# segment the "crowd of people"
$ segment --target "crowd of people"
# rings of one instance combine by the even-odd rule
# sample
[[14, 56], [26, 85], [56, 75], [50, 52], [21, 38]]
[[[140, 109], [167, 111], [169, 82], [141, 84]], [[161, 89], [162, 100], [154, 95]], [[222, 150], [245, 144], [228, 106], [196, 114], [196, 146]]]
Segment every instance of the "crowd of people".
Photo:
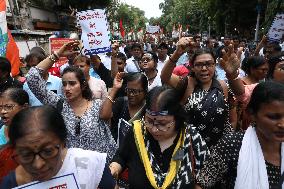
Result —
[[[75, 40], [65, 44], [59, 50], [47, 55], [43, 49], [37, 47], [25, 58], [26, 64], [21, 80], [11, 77], [11, 63], [5, 58], [0, 56], [0, 189], [9, 189], [36, 181], [44, 182], [63, 175], [73, 173], [80, 188], [91, 189], [110, 189], [119, 188], [142, 189], [146, 188], [201, 189], [277, 189], [284, 188], [284, 149], [282, 145], [284, 138], [284, 61], [283, 42], [270, 41], [265, 35], [255, 49], [250, 48], [245, 41], [227, 36], [221, 41], [211, 38], [204, 41], [198, 36], [183, 37], [174, 43], [170, 40], [120, 43], [113, 41], [111, 52], [95, 55], [84, 55], [78, 52], [79, 41]], [[67, 57], [68, 62], [60, 67], [53, 66], [60, 57]], [[60, 73], [60, 78], [51, 74], [57, 69], [56, 73]]]

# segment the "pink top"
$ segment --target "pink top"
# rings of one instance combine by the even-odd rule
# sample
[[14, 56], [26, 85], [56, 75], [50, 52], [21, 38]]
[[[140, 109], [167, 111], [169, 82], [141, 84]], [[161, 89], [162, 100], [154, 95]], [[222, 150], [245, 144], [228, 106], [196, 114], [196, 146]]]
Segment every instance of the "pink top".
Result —
[[90, 88], [93, 93], [93, 98], [95, 99], [99, 99], [104, 100], [106, 98], [107, 94], [107, 90], [105, 82], [103, 80], [92, 77], [91, 76], [88, 82]]
[[242, 102], [240, 103], [244, 104], [245, 108], [247, 106], [250, 100], [251, 96], [252, 93], [254, 89], [258, 83], [255, 84], [245, 85], [244, 84], [245, 88], [245, 92], [242, 95], [236, 96], [237, 101]]

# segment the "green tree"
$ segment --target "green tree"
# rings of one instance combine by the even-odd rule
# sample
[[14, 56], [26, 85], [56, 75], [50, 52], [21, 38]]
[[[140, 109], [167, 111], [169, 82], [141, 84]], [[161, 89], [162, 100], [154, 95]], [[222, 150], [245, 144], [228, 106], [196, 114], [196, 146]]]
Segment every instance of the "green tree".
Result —
[[114, 0], [95, 0], [97, 1], [89, 0], [67, 0], [63, 1], [65, 2], [69, 5], [70, 5], [75, 8], [76, 8], [80, 11], [81, 10], [93, 9], [98, 8], [105, 8], [109, 6], [110, 6], [113, 1]]
[[145, 28], [145, 24], [147, 21], [146, 17], [145, 16], [145, 12], [136, 7], [125, 4], [120, 4], [117, 9], [115, 17], [115, 22], [119, 23], [120, 19], [122, 19], [124, 28], [125, 28], [126, 32], [128, 32], [131, 30], [137, 31], [137, 30], [141, 28]]

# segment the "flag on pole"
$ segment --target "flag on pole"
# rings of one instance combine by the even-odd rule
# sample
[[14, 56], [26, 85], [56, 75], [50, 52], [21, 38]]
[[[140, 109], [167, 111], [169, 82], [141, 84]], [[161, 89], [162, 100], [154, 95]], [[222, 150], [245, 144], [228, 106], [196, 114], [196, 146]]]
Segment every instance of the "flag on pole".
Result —
[[19, 74], [20, 62], [19, 54], [19, 50], [10, 32], [7, 27], [6, 14], [6, 0], [0, 0], [0, 55], [1, 57], [5, 57], [9, 60], [11, 64], [12, 70], [11, 69], [12, 76], [15, 76]]
[[125, 36], [125, 31], [123, 26], [122, 19], [120, 19], [119, 28], [120, 26], [120, 33], [123, 39]]

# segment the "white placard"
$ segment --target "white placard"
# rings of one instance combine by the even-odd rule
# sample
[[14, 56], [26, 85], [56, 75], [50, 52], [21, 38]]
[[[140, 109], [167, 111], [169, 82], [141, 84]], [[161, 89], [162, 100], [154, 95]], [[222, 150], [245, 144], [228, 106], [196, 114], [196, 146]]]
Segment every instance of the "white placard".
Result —
[[272, 24], [270, 28], [268, 33], [268, 37], [270, 41], [280, 41], [282, 37], [284, 34], [284, 13], [280, 14], [278, 14], [276, 15]]
[[23, 185], [13, 188], [14, 189], [80, 189], [80, 188], [73, 173], [65, 175], [56, 177], [44, 182], [38, 182], [40, 181], [33, 182]]
[[127, 121], [122, 118], [120, 118], [118, 124], [118, 130], [117, 145], [119, 146], [121, 144], [127, 133], [131, 128], [131, 124], [127, 122]]
[[146, 33], [149, 34], [153, 34], [161, 32], [160, 31], [160, 26], [154, 26], [148, 25], [146, 28]]
[[89, 10], [78, 12], [76, 15], [78, 24], [80, 25], [82, 32], [81, 39], [83, 43], [84, 47], [83, 48], [83, 52], [85, 55], [100, 54], [98, 53], [110, 52], [111, 50], [110, 33], [108, 29], [108, 24], [105, 12], [105, 10], [101, 9], [95, 9], [93, 10]]

